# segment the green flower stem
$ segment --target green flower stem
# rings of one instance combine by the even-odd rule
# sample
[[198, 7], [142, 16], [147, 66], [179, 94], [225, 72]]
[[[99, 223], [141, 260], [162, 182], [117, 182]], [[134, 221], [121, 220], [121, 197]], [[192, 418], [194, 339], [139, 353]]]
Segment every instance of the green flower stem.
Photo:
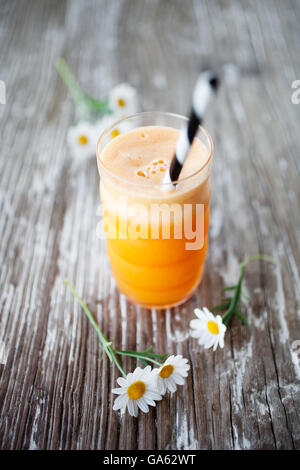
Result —
[[241, 295], [242, 296], [245, 301], [246, 299], [246, 302], [249, 302], [250, 301], [250, 297], [245, 294], [242, 292]]
[[161, 354], [151, 353], [150, 350], [152, 349], [152, 345], [151, 347], [144, 351], [140, 352], [128, 350], [124, 350], [120, 351], [119, 350], [115, 350], [116, 353], [119, 354], [134, 356], [141, 358], [159, 359], [159, 360], [164, 361], [167, 354]]
[[117, 355], [132, 357], [138, 359], [146, 365], [148, 361], [161, 367], [162, 363], [158, 362], [157, 359], [163, 361], [168, 354], [163, 354], [163, 355], [150, 352], [152, 350], [152, 346], [145, 350], [146, 351], [139, 352], [127, 350], [116, 350], [112, 348], [112, 343], [108, 341], [102, 332], [89, 309], [83, 300], [75, 289], [69, 281], [65, 278], [65, 283], [70, 290], [73, 295], [78, 301], [80, 305], [84, 311], [88, 319], [95, 330], [97, 334], [104, 351], [109, 358], [111, 362], [114, 362], [117, 367], [120, 371], [124, 377], [127, 377], [116, 356]]
[[223, 303], [225, 304], [221, 304], [211, 308], [210, 310], [213, 312], [215, 311], [228, 309], [229, 305], [228, 303]]
[[146, 360], [159, 366], [159, 368], [163, 364], [155, 360], [150, 357], [134, 352], [124, 351], [115, 350], [116, 355], [117, 354], [126, 356], [131, 357], [135, 357], [141, 360]]
[[101, 101], [89, 96], [88, 98], [91, 109], [96, 112], [99, 111], [103, 113], [112, 114], [112, 110], [109, 107], [109, 103], [108, 99]]
[[274, 258], [269, 255], [259, 254], [253, 254], [255, 255], [251, 255], [244, 259], [240, 266], [243, 267], [243, 266], [245, 267], [250, 261], [255, 260], [263, 260], [271, 263], [275, 265], [277, 265], [277, 263], [274, 259]]
[[109, 358], [111, 362], [114, 362], [117, 367], [120, 371], [125, 378], [126, 375], [119, 362], [116, 357], [115, 353], [111, 346], [113, 344], [107, 340], [100, 329], [93, 316], [87, 306], [83, 300], [79, 295], [75, 289], [67, 279], [65, 279], [65, 283], [69, 288], [74, 296], [78, 301], [96, 332], [102, 345], [104, 351]]
[[85, 113], [92, 112], [97, 113], [111, 113], [111, 110], [109, 108], [109, 104], [107, 99], [102, 101], [100, 101], [95, 98], [89, 96], [83, 91], [75, 77], [70, 70], [65, 60], [61, 57], [57, 59], [55, 66], [58, 72], [70, 92], [75, 104], [79, 110], [85, 109]]
[[119, 369], [123, 376], [124, 377], [126, 378], [126, 374], [125, 371], [124, 371], [116, 357], [115, 352], [112, 348], [110, 348], [110, 352], [112, 356], [112, 359], [116, 365], [118, 369]]
[[235, 312], [236, 307], [240, 298], [241, 288], [242, 283], [245, 269], [245, 265], [241, 266], [241, 270], [239, 280], [237, 284], [231, 301], [228, 309], [225, 313], [222, 318], [223, 323], [227, 326], [227, 325], [231, 319]]
[[236, 315], [242, 322], [245, 326], [248, 323], [241, 313], [237, 310], [237, 306], [239, 301], [242, 294], [242, 283], [244, 276], [246, 266], [250, 261], [255, 260], [264, 260], [276, 264], [275, 260], [271, 256], [267, 255], [256, 254], [248, 257], [244, 259], [240, 266], [240, 276], [238, 282], [235, 286], [229, 286], [223, 290], [233, 290], [233, 296], [229, 305], [226, 311], [222, 317], [223, 323], [227, 326], [233, 315]]
[[244, 316], [237, 310], [234, 311], [236, 312], [234, 312], [236, 316], [240, 319], [243, 325], [247, 326], [248, 324], [248, 323]]
[[55, 65], [58, 72], [60, 76], [66, 85], [70, 92], [75, 102], [75, 103], [82, 102], [86, 100], [86, 96], [75, 77], [70, 70], [66, 62], [63, 58], [58, 58]]

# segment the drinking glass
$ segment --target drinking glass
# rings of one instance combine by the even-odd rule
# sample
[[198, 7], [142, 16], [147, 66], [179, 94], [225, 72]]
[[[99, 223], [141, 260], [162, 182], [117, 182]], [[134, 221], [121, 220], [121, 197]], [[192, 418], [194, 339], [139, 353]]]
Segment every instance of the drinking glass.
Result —
[[[136, 128], [142, 128], [141, 132], [149, 126], [171, 127], [180, 130], [186, 126], [187, 118], [176, 114], [157, 112], [146, 112], [127, 117], [113, 124], [102, 133], [97, 144], [97, 163], [100, 176], [100, 194], [103, 210], [103, 222], [106, 234], [106, 248], [112, 272], [119, 290], [135, 303], [147, 308], [166, 308], [180, 304], [190, 297], [202, 279], [208, 243], [210, 180], [213, 146], [211, 138], [205, 129], [199, 126], [196, 136], [205, 148], [208, 156], [203, 166], [194, 173], [175, 182], [174, 186], [170, 187], [170, 183], [147, 184], [141, 179], [140, 183], [127, 180], [106, 167], [102, 159], [103, 151], [115, 135], [124, 133]], [[189, 225], [189, 231], [184, 228]]]

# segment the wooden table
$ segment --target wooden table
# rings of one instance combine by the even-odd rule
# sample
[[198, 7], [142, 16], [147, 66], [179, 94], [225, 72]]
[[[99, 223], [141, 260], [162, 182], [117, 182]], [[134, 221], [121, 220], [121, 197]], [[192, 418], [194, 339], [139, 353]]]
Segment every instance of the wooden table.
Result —
[[[299, 235], [300, 189], [299, 127], [300, 105], [292, 104], [292, 82], [300, 78], [299, 31], [300, 1], [198, 1], [186, 0], [28, 1], [6, 0], [0, 5], [0, 78], [6, 82], [6, 105], [0, 105], [1, 143], [0, 336], [8, 354], [6, 365], [0, 366], [0, 447], [6, 449], [290, 449], [300, 448], [300, 369], [292, 354], [293, 341], [300, 340]], [[66, 144], [67, 129], [74, 121], [74, 108], [65, 86], [56, 73], [54, 62], [58, 56], [64, 56], [84, 89], [92, 95], [102, 97], [117, 83], [126, 81], [138, 88], [144, 110], [163, 110], [186, 114], [198, 64], [236, 64], [242, 72], [237, 76], [229, 75], [205, 121], [215, 143], [210, 247], [204, 279], [194, 296], [185, 305], [164, 312], [137, 308], [119, 294], [111, 277], [103, 243], [96, 238], [99, 179], [94, 158], [76, 166]], [[190, 360], [191, 370], [186, 384], [138, 419], [112, 411], [112, 390], [119, 373], [104, 359], [95, 333], [62, 281], [66, 277], [75, 284], [106, 334], [118, 348], [142, 349], [152, 344], [157, 352], [180, 353]], [[226, 336], [224, 350], [204, 351], [189, 335], [189, 323], [195, 307], [212, 306], [220, 300], [223, 287], [237, 281], [240, 262], [246, 255], [257, 252], [271, 254], [278, 260], [278, 266], [255, 261], [247, 268], [245, 288], [252, 301], [243, 308], [250, 325], [244, 328], [235, 318]], [[137, 365], [127, 358], [123, 363], [127, 372]]]

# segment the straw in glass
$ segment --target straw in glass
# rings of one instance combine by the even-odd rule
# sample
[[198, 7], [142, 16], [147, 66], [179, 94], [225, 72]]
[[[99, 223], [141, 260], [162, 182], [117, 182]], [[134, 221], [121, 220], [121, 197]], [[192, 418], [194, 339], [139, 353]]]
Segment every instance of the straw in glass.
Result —
[[203, 122], [204, 115], [213, 94], [217, 91], [219, 84], [219, 77], [211, 70], [206, 70], [201, 72], [198, 78], [194, 89], [192, 101], [192, 108], [187, 126], [180, 132], [175, 149], [175, 153], [170, 165], [169, 169], [164, 179], [164, 183], [170, 183], [178, 180], [181, 171], [199, 127]]

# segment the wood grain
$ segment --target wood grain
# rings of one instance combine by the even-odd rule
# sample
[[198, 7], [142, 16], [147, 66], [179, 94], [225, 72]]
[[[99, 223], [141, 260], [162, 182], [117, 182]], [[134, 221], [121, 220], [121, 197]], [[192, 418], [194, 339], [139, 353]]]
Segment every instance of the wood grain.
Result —
[[[297, 0], [280, 1], [194, 0], [43, 1], [7, 0], [0, 5], [0, 79], [6, 82], [7, 104], [0, 105], [1, 135], [0, 181], [1, 232], [0, 243], [0, 340], [5, 342], [8, 358], [6, 365], [0, 365], [0, 448], [9, 449], [300, 449], [300, 367], [292, 361], [292, 342], [300, 339], [299, 215], [300, 209], [299, 105], [291, 104], [292, 82], [300, 78], [299, 31], [300, 5]], [[118, 293], [110, 273], [104, 245], [96, 236], [99, 179], [94, 159], [77, 165], [66, 146], [66, 131], [74, 120], [74, 110], [69, 95], [54, 68], [55, 58], [64, 56], [82, 85], [92, 95], [103, 97], [117, 82], [128, 81], [138, 88], [144, 110], [158, 109], [186, 114], [198, 63], [236, 64], [242, 72], [235, 79], [228, 77], [207, 117], [206, 126], [214, 138], [215, 148], [210, 246], [204, 279], [194, 296], [184, 305], [164, 312], [137, 308]], [[112, 411], [111, 388], [115, 385], [118, 374], [103, 357], [96, 336], [63, 282], [65, 277], [75, 284], [115, 347], [142, 349], [152, 344], [157, 352], [181, 353], [191, 361], [191, 370], [186, 384], [175, 394], [166, 398], [147, 414], [135, 419]], [[219, 301], [223, 287], [237, 281], [239, 263], [244, 256], [256, 252], [272, 253], [279, 261], [276, 267], [257, 262], [248, 266], [245, 287], [252, 300], [247, 309], [248, 329], [234, 319], [226, 336], [225, 347], [215, 353], [201, 349], [187, 332], [195, 306], [211, 306]], [[127, 371], [135, 367], [135, 362], [127, 358], [122, 362]]]

